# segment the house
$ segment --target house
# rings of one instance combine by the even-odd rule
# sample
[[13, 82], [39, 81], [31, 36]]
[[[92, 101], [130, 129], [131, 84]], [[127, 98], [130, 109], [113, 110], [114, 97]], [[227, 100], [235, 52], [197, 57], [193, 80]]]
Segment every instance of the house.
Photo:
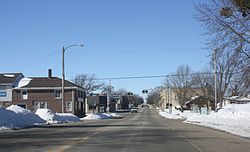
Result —
[[198, 112], [202, 113], [202, 112], [205, 108], [205, 110], [207, 114], [210, 110], [214, 110], [215, 108], [215, 103], [214, 98], [206, 96], [200, 95], [202, 96], [196, 96], [191, 99], [191, 100], [186, 102], [186, 109], [188, 109], [194, 112], [198, 113]]
[[226, 98], [225, 97], [225, 102], [228, 103], [233, 104], [231, 103], [239, 104], [243, 104], [250, 103], [250, 98], [249, 97], [239, 96], [234, 96]]
[[[186, 100], [192, 99], [192, 97], [197, 96], [205, 95], [207, 96], [209, 88], [203, 87], [205, 88], [194, 87], [192, 88], [167, 88], [163, 89], [160, 93], [161, 100], [160, 101], [160, 106], [162, 109], [169, 108], [167, 107], [172, 106], [176, 108], [182, 108], [186, 109], [185, 104], [183, 101], [179, 101], [178, 96], [178, 92], [182, 92], [183, 97], [185, 95]], [[180, 91], [183, 89], [184, 92]]]
[[91, 113], [100, 112], [99, 110], [100, 104], [99, 99], [100, 101], [99, 94], [91, 94], [87, 96], [86, 99], [86, 113]]
[[[87, 100], [86, 104], [87, 113], [91, 113], [96, 112], [103, 113], [107, 111], [107, 95], [105, 94], [89, 94], [91, 95], [87, 96]], [[109, 112], [114, 112], [118, 110], [129, 109], [129, 101], [127, 96], [117, 95], [111, 94], [109, 100], [110, 98], [109, 105]]]
[[[19, 83], [19, 87], [14, 88], [12, 92], [13, 103], [22, 107], [30, 110], [35, 111], [39, 108], [47, 108], [54, 112], [62, 112], [62, 98], [61, 100], [62, 92], [61, 94], [62, 86], [62, 79], [56, 77], [52, 77], [52, 72], [53, 71], [49, 70], [48, 77], [39, 77], [23, 78]], [[66, 80], [65, 81], [64, 106], [64, 112], [74, 114], [78, 116], [85, 116], [85, 95], [84, 88], [83, 88]]]
[[13, 100], [12, 97], [12, 92], [13, 88], [18, 87], [19, 81], [25, 76], [21, 73], [6, 73], [4, 74], [0, 74], [0, 107], [6, 107], [11, 105]]

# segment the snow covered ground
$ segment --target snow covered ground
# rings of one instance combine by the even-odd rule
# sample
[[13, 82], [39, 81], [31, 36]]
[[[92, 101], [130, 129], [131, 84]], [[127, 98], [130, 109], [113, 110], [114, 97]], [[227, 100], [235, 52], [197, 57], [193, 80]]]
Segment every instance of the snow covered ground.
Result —
[[74, 115], [69, 113], [54, 113], [52, 112], [48, 109], [38, 109], [36, 113], [34, 113], [29, 110], [23, 108], [16, 105], [11, 105], [10, 107], [6, 108], [0, 108], [0, 130], [11, 129], [17, 129], [34, 126], [35, 125], [40, 125], [48, 123], [59, 123], [72, 122], [76, 122], [80, 121], [80, 119]]
[[216, 113], [214, 112], [209, 113], [211, 114], [209, 115], [201, 115], [198, 113], [193, 113], [189, 111], [184, 111], [182, 114], [181, 112], [177, 110], [173, 110], [173, 114], [170, 114], [168, 109], [159, 112], [160, 115], [169, 119], [183, 119], [184, 123], [189, 123], [204, 126], [209, 127], [227, 132], [238, 135], [244, 137], [250, 137], [250, 104], [230, 104], [221, 109]]
[[100, 113], [96, 114], [90, 113], [92, 114], [87, 114], [87, 116], [83, 118], [80, 119], [83, 120], [90, 120], [105, 119], [110, 119], [117, 118], [121, 118], [122, 116], [116, 113], [109, 113], [111, 114], [104, 113]]

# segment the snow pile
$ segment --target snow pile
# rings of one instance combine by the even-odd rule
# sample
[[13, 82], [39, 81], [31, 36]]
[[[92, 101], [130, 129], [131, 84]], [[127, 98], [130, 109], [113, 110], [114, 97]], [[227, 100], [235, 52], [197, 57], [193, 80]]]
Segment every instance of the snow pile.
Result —
[[159, 114], [164, 117], [170, 119], [186, 119], [183, 117], [178, 114], [170, 114], [169, 112], [163, 111], [159, 111]]
[[96, 114], [90, 113], [92, 114], [87, 114], [87, 116], [83, 118], [80, 119], [83, 120], [91, 120], [104, 119], [111, 119], [111, 116], [110, 116], [103, 114]]
[[166, 110], [165, 112], [160, 112], [161, 115], [169, 119], [180, 119], [184, 118], [186, 119], [184, 122], [213, 128], [234, 134], [245, 137], [250, 137], [250, 104], [229, 104], [222, 109], [217, 112], [218, 113], [212, 112], [211, 111], [210, 115], [201, 115], [198, 113], [186, 112], [182, 113], [179, 111], [175, 110], [174, 109], [173, 114], [169, 114]]
[[45, 121], [41, 119], [41, 118], [30, 111], [15, 105], [12, 105], [6, 109], [4, 108], [0, 108], [0, 130], [5, 129], [15, 129], [27, 127], [40, 124], [45, 123]]
[[46, 123], [57, 123], [74, 122], [78, 122], [81, 120], [78, 117], [70, 113], [54, 113], [50, 110], [48, 109], [38, 109], [36, 112], [36, 114], [44, 120], [48, 122]]
[[12, 105], [9, 107], [5, 109], [10, 110], [14, 112], [22, 117], [24, 122], [35, 124], [39, 124], [44, 123], [46, 122], [37, 115], [29, 110], [28, 110], [16, 105]]
[[108, 113], [110, 114], [105, 113], [103, 114], [109, 116], [107, 117], [116, 118], [122, 118], [122, 116], [116, 113]]
[[100, 113], [96, 114], [90, 113], [92, 114], [87, 114], [87, 116], [83, 118], [80, 119], [83, 120], [90, 120], [105, 119], [110, 119], [117, 118], [121, 118], [122, 116], [116, 113], [109, 113], [111, 114], [105, 113]]

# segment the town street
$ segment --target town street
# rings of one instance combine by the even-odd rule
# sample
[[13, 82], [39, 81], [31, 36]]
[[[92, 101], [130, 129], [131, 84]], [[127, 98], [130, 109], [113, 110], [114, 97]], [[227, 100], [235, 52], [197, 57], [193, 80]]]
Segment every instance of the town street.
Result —
[[121, 119], [86, 121], [80, 123], [53, 125], [18, 130], [0, 131], [0, 151], [3, 152], [17, 151], [21, 152], [42, 151], [47, 151], [51, 152], [55, 151], [62, 152], [66, 151], [73, 152], [83, 151], [90, 152], [164, 152], [168, 151], [183, 152], [237, 152], [235, 151], [246, 152], [250, 150], [250, 140], [211, 129], [193, 125], [182, 123], [181, 121], [165, 119], [158, 115], [157, 110], [152, 108], [143, 108], [145, 109], [140, 109], [138, 113], [131, 113], [123, 114], [125, 117]]

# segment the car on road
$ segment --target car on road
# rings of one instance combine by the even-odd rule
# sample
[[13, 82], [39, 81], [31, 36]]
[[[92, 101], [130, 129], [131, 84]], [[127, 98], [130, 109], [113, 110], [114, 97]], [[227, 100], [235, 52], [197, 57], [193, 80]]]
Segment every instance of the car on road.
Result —
[[133, 108], [129, 111], [132, 113], [137, 113], [138, 111], [136, 107]]

